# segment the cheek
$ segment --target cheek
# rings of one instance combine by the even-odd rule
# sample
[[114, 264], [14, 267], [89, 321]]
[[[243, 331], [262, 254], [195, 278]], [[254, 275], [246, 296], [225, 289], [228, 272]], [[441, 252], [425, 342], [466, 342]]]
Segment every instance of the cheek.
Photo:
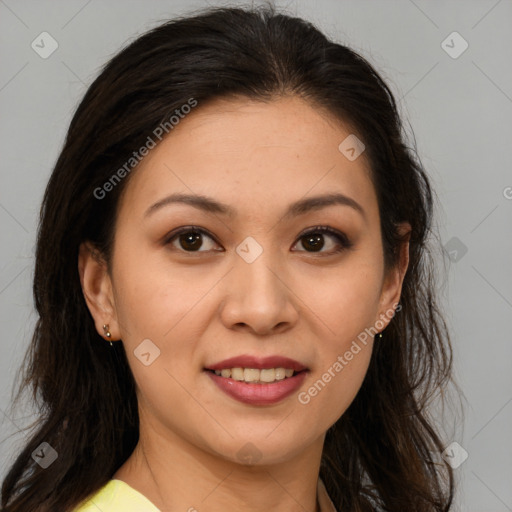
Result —
[[302, 298], [306, 307], [305, 312], [312, 320], [315, 316], [317, 326], [322, 329], [321, 335], [326, 341], [326, 351], [343, 350], [343, 343], [352, 340], [364, 329], [373, 325], [378, 311], [382, 281], [382, 270], [380, 262], [375, 258], [371, 257], [364, 259], [364, 255], [360, 252], [351, 255], [336, 268], [319, 270], [305, 267], [301, 272], [293, 286], [294, 291]]
[[318, 362], [297, 400], [306, 410], [310, 410], [309, 418], [321, 418], [328, 426], [336, 422], [349, 406], [357, 394], [367, 372], [372, 353], [375, 324], [378, 312], [381, 282], [381, 267], [378, 260], [371, 257], [365, 261], [360, 257], [329, 275], [329, 280], [324, 281], [316, 279], [317, 285], [309, 288], [306, 294], [308, 307], [315, 314], [307, 313], [312, 319], [316, 317], [322, 320], [315, 322], [319, 330], [317, 336], [321, 347]]
[[172, 406], [174, 411], [183, 416], [192, 408], [194, 414], [201, 414], [184, 389], [193, 389], [198, 383], [196, 379], [202, 369], [198, 363], [204, 360], [199, 352], [202, 335], [214, 318], [216, 310], [212, 291], [220, 276], [203, 265], [177, 267], [160, 255], [148, 253], [143, 259], [134, 255], [116, 263], [118, 271], [114, 280], [116, 287], [116, 305], [123, 341], [130, 366], [145, 403], [156, 415]]
[[191, 313], [196, 319], [196, 326], [205, 313], [197, 314], [205, 305], [200, 301], [214, 285], [218, 278], [204, 266], [179, 266], [167, 259], [164, 251], [132, 251], [131, 255], [119, 259], [115, 264], [118, 270], [114, 276], [117, 314], [122, 329], [126, 332], [123, 341], [132, 344], [140, 338], [152, 338], [164, 342], [180, 329], [184, 323], [189, 322]]
[[323, 352], [327, 355], [322, 359], [322, 365], [316, 370], [297, 397], [299, 403], [303, 408], [309, 421], [322, 423], [322, 428], [327, 429], [339, 419], [346, 411], [356, 396], [361, 386], [367, 372], [372, 352], [373, 342], [369, 336], [364, 342], [356, 338], [349, 341], [343, 340]]

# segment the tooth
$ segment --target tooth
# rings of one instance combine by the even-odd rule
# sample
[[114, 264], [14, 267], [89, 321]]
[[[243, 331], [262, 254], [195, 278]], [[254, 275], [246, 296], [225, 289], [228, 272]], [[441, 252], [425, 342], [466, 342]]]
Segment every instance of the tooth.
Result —
[[235, 380], [240, 381], [244, 380], [244, 369], [242, 368], [232, 368], [231, 371], [231, 378], [233, 378]]
[[260, 381], [265, 382], [273, 382], [275, 379], [275, 369], [271, 368], [272, 369], [262, 369], [260, 372]]
[[292, 377], [294, 373], [294, 369], [286, 369], [281, 367], [264, 369], [246, 368], [237, 367], [235, 368], [218, 370], [214, 370], [216, 375], [226, 378], [232, 378], [238, 381], [244, 381], [250, 383], [270, 383]]
[[285, 369], [281, 367], [275, 369], [275, 379], [278, 380], [283, 380], [285, 377]]
[[245, 368], [244, 371], [244, 380], [247, 382], [255, 382], [259, 381], [260, 377], [260, 371], [259, 369]]

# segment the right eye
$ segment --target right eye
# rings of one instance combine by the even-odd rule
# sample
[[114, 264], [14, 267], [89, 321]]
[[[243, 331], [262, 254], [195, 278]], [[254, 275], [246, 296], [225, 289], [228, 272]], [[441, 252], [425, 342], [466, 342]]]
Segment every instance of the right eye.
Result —
[[188, 226], [181, 228], [177, 231], [173, 231], [165, 240], [165, 245], [171, 245], [175, 248], [183, 252], [208, 252], [209, 249], [200, 251], [204, 244], [202, 238], [206, 237], [216, 244], [216, 243], [212, 236], [205, 231], [204, 229], [193, 226]]

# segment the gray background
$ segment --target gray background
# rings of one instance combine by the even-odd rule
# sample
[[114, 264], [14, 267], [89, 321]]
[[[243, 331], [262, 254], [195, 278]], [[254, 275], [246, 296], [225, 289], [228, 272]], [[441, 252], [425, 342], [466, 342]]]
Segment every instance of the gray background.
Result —
[[[512, 450], [511, 431], [512, 407], [510, 322], [512, 310], [512, 238], [511, 234], [512, 198], [512, 36], [512, 0], [442, 2], [408, 1], [299, 0], [275, 3], [317, 24], [327, 35], [358, 50], [372, 62], [390, 84], [416, 136], [420, 154], [439, 196], [438, 222], [447, 270], [443, 303], [453, 335], [456, 377], [467, 399], [465, 414], [449, 439], [460, 444], [470, 455], [455, 471], [461, 485], [455, 510], [478, 512], [512, 511]], [[29, 407], [13, 415], [8, 411], [12, 387], [35, 322], [31, 291], [36, 222], [43, 189], [59, 153], [73, 110], [102, 65], [129, 40], [166, 18], [218, 2], [192, 1], [26, 1], [0, 0], [0, 155], [0, 227], [0, 321], [2, 327], [0, 373], [0, 479], [24, 439], [15, 432], [33, 418]], [[50, 33], [60, 46], [48, 59], [42, 59], [30, 46], [42, 31]], [[470, 44], [458, 58], [451, 58], [441, 44], [455, 30]], [[460, 39], [447, 39], [452, 52], [462, 49]]]

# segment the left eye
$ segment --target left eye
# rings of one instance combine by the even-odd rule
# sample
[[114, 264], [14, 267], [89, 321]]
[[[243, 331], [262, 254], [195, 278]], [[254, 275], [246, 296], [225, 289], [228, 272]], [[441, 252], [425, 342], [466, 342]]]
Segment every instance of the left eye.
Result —
[[334, 249], [323, 251], [322, 252], [329, 254], [338, 253], [353, 246], [345, 234], [326, 226], [319, 226], [302, 234], [299, 238], [299, 240], [304, 240], [302, 243], [303, 247], [309, 246], [314, 250], [306, 252], [320, 252], [320, 250], [324, 248], [325, 243], [322, 239], [326, 236], [336, 241], [331, 247], [334, 245]]
[[[326, 226], [319, 226], [300, 235], [299, 240], [294, 244], [294, 248], [301, 240], [303, 248], [306, 248], [306, 252], [319, 252], [331, 254], [340, 252], [351, 247], [353, 245], [344, 234]], [[209, 250], [219, 251], [219, 249], [206, 248], [206, 250], [200, 250], [204, 246], [202, 238], [205, 237], [210, 240], [213, 245], [217, 245], [215, 241], [207, 232], [200, 228], [192, 227], [186, 227], [171, 235], [164, 243], [171, 244], [178, 249], [187, 252], [206, 252]], [[325, 248], [325, 243], [324, 239], [326, 236], [333, 241], [327, 251], [321, 251]], [[174, 242], [178, 242], [180, 246], [176, 246]], [[311, 250], [307, 250], [308, 246]]]

